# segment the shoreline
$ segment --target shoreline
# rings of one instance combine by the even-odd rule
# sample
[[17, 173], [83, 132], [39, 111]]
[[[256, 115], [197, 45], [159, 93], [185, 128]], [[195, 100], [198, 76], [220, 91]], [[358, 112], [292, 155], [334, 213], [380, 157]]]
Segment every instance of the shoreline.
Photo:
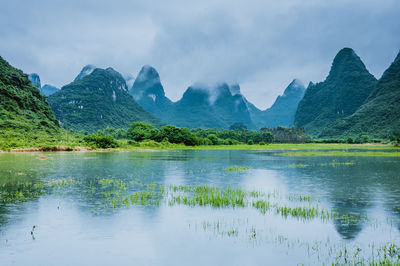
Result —
[[99, 149], [88, 147], [79, 146], [71, 147], [65, 146], [43, 147], [36, 147], [18, 148], [7, 150], [0, 150], [0, 153], [26, 153], [49, 152], [127, 152], [131, 151], [144, 152], [152, 152], [188, 150], [250, 150], [273, 151], [305, 151], [318, 151], [323, 152], [323, 150], [341, 150], [344, 152], [352, 152], [348, 150], [385, 150], [400, 151], [400, 147], [398, 145], [390, 144], [371, 143], [363, 144], [339, 144], [315, 143], [293, 144], [288, 144], [272, 143], [274, 144], [260, 145], [249, 145], [245, 144], [239, 145], [218, 145], [196, 146], [186, 146], [178, 144], [176, 145], [163, 147], [135, 146], [117, 148]]

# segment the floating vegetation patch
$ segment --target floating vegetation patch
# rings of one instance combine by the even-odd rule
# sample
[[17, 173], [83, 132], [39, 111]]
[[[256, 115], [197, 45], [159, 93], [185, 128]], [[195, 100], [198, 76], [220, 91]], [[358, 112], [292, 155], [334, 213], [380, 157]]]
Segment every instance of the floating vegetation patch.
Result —
[[289, 152], [275, 153], [272, 155], [279, 156], [374, 156], [395, 157], [400, 156], [400, 152], [398, 151], [392, 151], [388, 150], [387, 152], [377, 151], [352, 151], [342, 150], [338, 150], [336, 151], [303, 151]]
[[276, 169], [293, 168], [297, 168], [316, 167], [334, 167], [347, 166], [351, 166], [355, 165], [355, 162], [353, 161], [344, 161], [344, 162], [336, 160], [332, 160], [331, 162], [321, 163], [315, 164], [311, 164], [297, 163], [281, 166], [272, 166], [272, 168]]
[[307, 195], [290, 196], [283, 199], [279, 192], [275, 191], [266, 193], [261, 191], [244, 189], [232, 187], [220, 187], [209, 185], [167, 185], [152, 183], [143, 183], [139, 181], [108, 178], [88, 181], [81, 181], [72, 179], [56, 180], [45, 182], [8, 182], [0, 185], [0, 202], [7, 203], [22, 202], [52, 193], [62, 195], [71, 194], [74, 198], [83, 196], [87, 199], [93, 200], [94, 209], [96, 213], [101, 210], [113, 209], [121, 207], [138, 206], [159, 206], [163, 204], [167, 206], [182, 205], [193, 207], [232, 208], [245, 208], [256, 209], [262, 214], [270, 213], [280, 215], [286, 219], [290, 217], [303, 220], [308, 220], [318, 218], [323, 220], [340, 219], [342, 223], [348, 223], [357, 220], [367, 218], [360, 215], [342, 215], [332, 210], [322, 208]]
[[[132, 207], [156, 208], [162, 206], [166, 208], [180, 205], [192, 208], [202, 208], [245, 210], [253, 213], [254, 217], [265, 216], [268, 222], [272, 216], [277, 219], [294, 219], [306, 223], [314, 219], [319, 219], [324, 222], [333, 221], [342, 225], [368, 221], [366, 214], [348, 213], [343, 214], [320, 206], [320, 201], [312, 196], [303, 194], [293, 194], [285, 196], [278, 191], [266, 192], [259, 190], [248, 190], [237, 187], [221, 187], [210, 185], [181, 185], [150, 183], [145, 183], [138, 180], [126, 180], [115, 178], [98, 178], [90, 180], [63, 179], [59, 180], [41, 181], [30, 180], [25, 177], [19, 177], [19, 180], [3, 179], [0, 185], [0, 204], [13, 204], [36, 199], [44, 195], [54, 194], [92, 201], [92, 211], [94, 215], [103, 212]], [[400, 265], [400, 248], [394, 244], [388, 244], [378, 249], [374, 247], [372, 251], [362, 250], [355, 247], [332, 247], [331, 243], [314, 242], [310, 244], [298, 239], [292, 240], [271, 228], [250, 223], [248, 217], [242, 220], [235, 217], [232, 223], [218, 220], [213, 222], [205, 221], [200, 223], [189, 224], [189, 227], [211, 232], [221, 238], [228, 238], [241, 241], [248, 241], [256, 246], [264, 241], [287, 246], [306, 249], [311, 256], [317, 256], [321, 265]], [[31, 231], [32, 239], [34, 239], [36, 226], [33, 226]]]
[[18, 181], [16, 182], [9, 182], [0, 184], [0, 203], [17, 203], [39, 198], [42, 195], [46, 193], [45, 184], [40, 182], [36, 183], [32, 182], [24, 182]]
[[252, 168], [249, 166], [230, 166], [224, 169], [229, 172], [237, 172], [249, 170]]

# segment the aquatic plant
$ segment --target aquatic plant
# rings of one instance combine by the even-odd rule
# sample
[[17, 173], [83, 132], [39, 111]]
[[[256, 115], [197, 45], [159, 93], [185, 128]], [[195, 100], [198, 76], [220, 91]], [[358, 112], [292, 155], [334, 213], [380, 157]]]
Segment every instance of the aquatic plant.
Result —
[[252, 168], [249, 166], [230, 166], [224, 169], [227, 171], [230, 172], [236, 172], [249, 170]]

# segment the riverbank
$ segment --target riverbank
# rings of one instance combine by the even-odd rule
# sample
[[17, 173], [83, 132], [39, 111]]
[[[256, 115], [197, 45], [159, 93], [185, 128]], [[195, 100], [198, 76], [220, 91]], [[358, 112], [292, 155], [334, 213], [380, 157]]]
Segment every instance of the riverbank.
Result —
[[389, 152], [395, 154], [400, 153], [400, 148], [392, 144], [332, 144], [316, 143], [294, 144], [288, 144], [272, 143], [274, 144], [262, 145], [249, 145], [245, 144], [237, 145], [213, 145], [191, 146], [186, 146], [182, 144], [174, 144], [155, 146], [148, 146], [142, 145], [136, 146], [124, 144], [117, 148], [103, 149], [96, 149], [91, 147], [77, 146], [58, 146], [32, 147], [4, 150], [0, 152], [22, 153], [23, 152], [67, 152], [71, 151], [78, 152], [89, 152], [132, 151], [152, 151], [175, 150], [254, 150], [277, 151], [289, 151], [285, 153], [279, 153], [279, 155], [290, 156], [305, 156], [328, 155], [338, 155], [349, 154], [358, 155], [357, 149], [358, 150], [362, 151], [363, 155], [387, 156]]

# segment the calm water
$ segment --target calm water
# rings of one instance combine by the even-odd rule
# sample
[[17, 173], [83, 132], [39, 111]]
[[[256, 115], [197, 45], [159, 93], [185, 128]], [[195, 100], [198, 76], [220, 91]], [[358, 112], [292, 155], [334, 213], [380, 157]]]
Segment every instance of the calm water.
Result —
[[[22, 182], [57, 182], [61, 180], [76, 180], [75, 185], [66, 187], [63, 191], [51, 192], [27, 199], [23, 202], [0, 203], [0, 265], [224, 265], [296, 265], [301, 262], [307, 265], [319, 265], [337, 260], [344, 249], [354, 252], [358, 247], [362, 256], [369, 256], [373, 249], [388, 243], [400, 244], [400, 158], [376, 157], [280, 157], [264, 151], [222, 151], [123, 152], [97, 153], [52, 153], [0, 154], [0, 190], [10, 189], [5, 185], [18, 179]], [[303, 204], [333, 211], [341, 215], [361, 217], [353, 220], [315, 218], [306, 220], [295, 217], [285, 217], [273, 211], [264, 214], [252, 207], [234, 208], [191, 207], [183, 204], [171, 206], [161, 199], [159, 206], [124, 206], [108, 207], [89, 184], [101, 179], [110, 179], [147, 184], [199, 185], [208, 184], [223, 188], [230, 187], [261, 191], [269, 193], [271, 202], [284, 206]], [[226, 168], [233, 165], [250, 166], [250, 170], [229, 172]], [[295, 200], [300, 196], [310, 196], [311, 201], [302, 203]]]

